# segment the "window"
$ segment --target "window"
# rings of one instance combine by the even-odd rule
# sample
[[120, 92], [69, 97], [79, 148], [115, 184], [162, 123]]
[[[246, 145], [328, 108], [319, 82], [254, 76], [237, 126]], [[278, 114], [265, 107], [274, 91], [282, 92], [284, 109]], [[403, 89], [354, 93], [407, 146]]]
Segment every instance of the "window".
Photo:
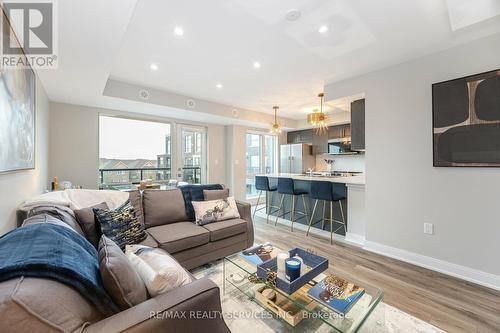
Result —
[[167, 123], [154, 122], [106, 116], [99, 116], [99, 179], [100, 188], [121, 189], [131, 188], [134, 183], [138, 183], [144, 179], [152, 179], [155, 183], [164, 184], [172, 178], [170, 161], [171, 157], [171, 125]]
[[276, 136], [266, 134], [252, 133], [246, 133], [246, 195], [247, 199], [258, 197], [258, 192], [255, 188], [255, 175], [260, 174], [268, 174], [276, 172], [277, 144], [277, 140]]

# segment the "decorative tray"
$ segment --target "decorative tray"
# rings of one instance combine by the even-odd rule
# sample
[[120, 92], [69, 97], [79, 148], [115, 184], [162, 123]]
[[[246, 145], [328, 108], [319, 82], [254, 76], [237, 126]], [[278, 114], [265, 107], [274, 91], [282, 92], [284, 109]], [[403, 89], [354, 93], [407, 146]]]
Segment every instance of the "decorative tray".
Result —
[[[290, 295], [295, 292], [328, 268], [328, 259], [315, 254], [311, 253], [299, 248], [295, 248], [289, 251], [290, 257], [294, 257], [297, 255], [303, 260], [305, 265], [308, 267], [308, 271], [295, 280], [291, 282], [286, 279], [282, 276], [277, 274], [275, 280], [276, 288]], [[257, 266], [257, 276], [262, 280], [267, 280], [267, 272], [272, 272], [277, 273], [277, 258], [273, 258]]]

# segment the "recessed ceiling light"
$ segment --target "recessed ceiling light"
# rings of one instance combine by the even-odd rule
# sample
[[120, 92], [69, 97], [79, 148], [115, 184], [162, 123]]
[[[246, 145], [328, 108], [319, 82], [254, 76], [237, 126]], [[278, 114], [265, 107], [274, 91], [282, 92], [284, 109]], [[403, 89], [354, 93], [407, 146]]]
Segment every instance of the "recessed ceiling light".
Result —
[[318, 30], [318, 32], [322, 34], [326, 33], [329, 29], [327, 25], [321, 25]]
[[183, 36], [184, 32], [183, 28], [179, 26], [176, 26], [174, 30], [175, 35], [179, 36]]
[[150, 69], [154, 71], [158, 70], [159, 68], [157, 64], [153, 63], [150, 65]]
[[257, 69], [261, 67], [261, 66], [260, 62], [257, 61], [253, 63], [253, 67]]
[[219, 90], [220, 89], [222, 88], [222, 84], [221, 83], [217, 83], [216, 86]]

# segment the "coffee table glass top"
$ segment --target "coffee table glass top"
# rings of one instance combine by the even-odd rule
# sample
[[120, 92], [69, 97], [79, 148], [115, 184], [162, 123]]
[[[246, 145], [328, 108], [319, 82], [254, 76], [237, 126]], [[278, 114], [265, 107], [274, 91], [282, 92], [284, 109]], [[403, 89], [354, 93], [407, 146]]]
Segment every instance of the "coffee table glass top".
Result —
[[[362, 281], [350, 281], [362, 286], [365, 290], [364, 294], [344, 316], [317, 302], [308, 296], [307, 292], [313, 285], [307, 284], [293, 294], [289, 295], [273, 286], [270, 282], [258, 280], [256, 275], [257, 269], [256, 265], [246, 260], [237, 253], [224, 258], [224, 291], [228, 288], [235, 288], [250, 298], [256, 300], [258, 304], [266, 308], [268, 307], [259, 300], [255, 298], [255, 293], [264, 286], [272, 289], [282, 296], [287, 298], [297, 308], [304, 311], [304, 320], [320, 320], [328, 325], [338, 332], [345, 333], [357, 332], [365, 321], [376, 307], [383, 300], [383, 293], [380, 289]], [[321, 274], [314, 281], [319, 281], [327, 275]], [[331, 266], [325, 273], [329, 272], [335, 274]]]

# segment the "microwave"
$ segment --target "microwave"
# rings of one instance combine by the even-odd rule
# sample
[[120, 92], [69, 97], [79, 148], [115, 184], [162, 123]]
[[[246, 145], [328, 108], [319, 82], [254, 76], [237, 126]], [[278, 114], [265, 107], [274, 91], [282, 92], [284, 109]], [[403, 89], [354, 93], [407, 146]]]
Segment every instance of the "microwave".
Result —
[[340, 155], [357, 154], [360, 152], [351, 150], [351, 141], [347, 139], [336, 139], [334, 140], [329, 140], [328, 145], [328, 154], [335, 155]]

